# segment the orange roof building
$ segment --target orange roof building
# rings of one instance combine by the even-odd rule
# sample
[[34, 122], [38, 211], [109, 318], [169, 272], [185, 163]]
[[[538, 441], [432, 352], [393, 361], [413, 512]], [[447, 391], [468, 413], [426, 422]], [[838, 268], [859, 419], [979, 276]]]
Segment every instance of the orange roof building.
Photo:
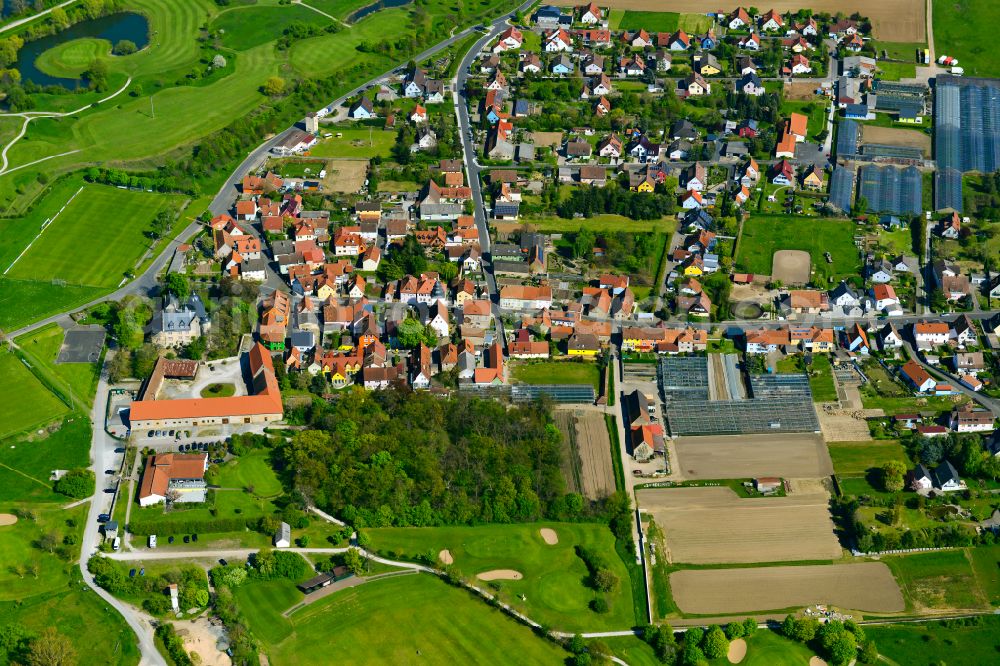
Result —
[[159, 389], [166, 374], [166, 360], [160, 357], [139, 399], [130, 403], [129, 422], [132, 429], [191, 427], [216, 425], [253, 424], [267, 423], [279, 420], [283, 417], [282, 400], [270, 353], [259, 342], [251, 348], [248, 354], [252, 394], [243, 396], [208, 398], [158, 399]]
[[139, 493], [140, 506], [149, 506], [165, 501], [169, 496], [172, 502], [193, 502], [204, 501], [206, 487], [204, 476], [207, 465], [207, 454], [179, 454], [168, 453], [156, 455], [151, 455], [147, 458]]

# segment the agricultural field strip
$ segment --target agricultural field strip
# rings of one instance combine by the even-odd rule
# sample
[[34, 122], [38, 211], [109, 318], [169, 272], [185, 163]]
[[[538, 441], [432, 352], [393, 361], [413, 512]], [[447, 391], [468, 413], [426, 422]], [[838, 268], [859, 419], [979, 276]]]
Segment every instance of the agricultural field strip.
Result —
[[695, 614], [730, 613], [776, 610], [818, 604], [831, 604], [843, 609], [877, 613], [894, 613], [906, 610], [903, 595], [889, 568], [882, 562], [863, 562], [855, 564], [842, 564], [725, 569], [683, 570], [670, 574], [670, 588], [677, 604], [683, 612]]
[[636, 496], [641, 510], [652, 515], [667, 535], [669, 561], [698, 564], [740, 563], [838, 559], [842, 552], [835, 534], [826, 494], [811, 494], [786, 497], [742, 499], [728, 487], [694, 487], [666, 489], [643, 489]]
[[742, 478], [764, 476], [813, 478], [829, 476], [833, 471], [828, 452], [821, 436], [805, 434], [789, 434], [785, 435], [749, 435], [713, 437], [681, 437], [674, 442], [678, 460], [678, 472], [686, 479]]

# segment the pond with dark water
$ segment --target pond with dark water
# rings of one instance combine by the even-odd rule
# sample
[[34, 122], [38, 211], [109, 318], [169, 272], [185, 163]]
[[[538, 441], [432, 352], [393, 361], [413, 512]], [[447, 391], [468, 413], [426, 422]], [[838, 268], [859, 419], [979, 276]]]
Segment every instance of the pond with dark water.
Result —
[[16, 68], [20, 73], [22, 82], [30, 81], [41, 86], [58, 85], [71, 89], [88, 86], [89, 82], [83, 78], [68, 78], [53, 76], [39, 70], [35, 64], [37, 57], [46, 51], [59, 45], [73, 40], [87, 38], [105, 39], [113, 45], [122, 40], [129, 40], [135, 43], [138, 49], [146, 47], [149, 42], [149, 26], [147, 18], [141, 14], [130, 12], [124, 12], [78, 23], [59, 33], [26, 43], [19, 52]]

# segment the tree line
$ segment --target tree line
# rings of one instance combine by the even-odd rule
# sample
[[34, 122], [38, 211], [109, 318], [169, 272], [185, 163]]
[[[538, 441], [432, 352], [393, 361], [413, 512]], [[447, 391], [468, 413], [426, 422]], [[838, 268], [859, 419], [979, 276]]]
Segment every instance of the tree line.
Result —
[[590, 187], [575, 188], [569, 197], [555, 208], [559, 217], [570, 219], [579, 215], [586, 218], [601, 214], [617, 214], [636, 220], [655, 220], [674, 213], [676, 209], [674, 198], [667, 193], [654, 193], [634, 192], [614, 186], [602, 187], [604, 188]]

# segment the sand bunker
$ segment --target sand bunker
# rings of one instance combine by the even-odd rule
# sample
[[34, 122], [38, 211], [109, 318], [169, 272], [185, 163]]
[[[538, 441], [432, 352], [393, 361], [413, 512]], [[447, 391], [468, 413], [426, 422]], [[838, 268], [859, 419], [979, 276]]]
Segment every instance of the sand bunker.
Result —
[[438, 558], [443, 564], [448, 565], [452, 565], [454, 561], [452, 555], [448, 549], [443, 549], [438, 553]]
[[8, 526], [13, 525], [17, 523], [18, 519], [15, 515], [11, 514], [0, 514], [0, 526]]
[[740, 663], [746, 655], [747, 649], [747, 645], [744, 639], [738, 638], [730, 642], [727, 658], [730, 663], [735, 664]]
[[558, 536], [556, 532], [552, 529], [548, 528], [540, 528], [540, 534], [543, 539], [547, 545], [556, 545], [558, 542]]
[[523, 574], [515, 570], [505, 569], [499, 569], [481, 573], [477, 575], [477, 578], [484, 581], [501, 580], [519, 580], [523, 579]]
[[810, 659], [809, 666], [827, 666], [827, 662], [818, 656], [814, 656]]

